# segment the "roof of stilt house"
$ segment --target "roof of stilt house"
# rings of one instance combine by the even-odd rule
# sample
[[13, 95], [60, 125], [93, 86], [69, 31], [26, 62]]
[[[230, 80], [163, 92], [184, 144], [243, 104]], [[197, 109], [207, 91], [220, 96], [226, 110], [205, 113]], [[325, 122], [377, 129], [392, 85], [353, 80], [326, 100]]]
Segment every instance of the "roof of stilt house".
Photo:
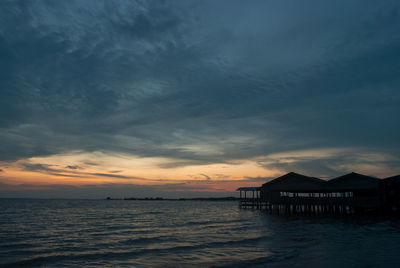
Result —
[[389, 177], [382, 180], [383, 185], [386, 187], [396, 187], [396, 188], [400, 186], [400, 175], [396, 175], [396, 176]]
[[331, 190], [361, 190], [377, 188], [379, 183], [380, 179], [373, 177], [360, 174], [352, 172], [352, 173], [347, 174], [327, 181], [325, 188]]
[[393, 176], [383, 179], [385, 181], [400, 181], [400, 175], [397, 175]]
[[304, 191], [309, 191], [318, 190], [327, 182], [323, 180], [318, 178], [316, 178], [307, 176], [292, 172], [291, 172], [284, 175], [273, 180], [263, 184], [262, 188], [269, 190], [278, 191], [297, 191], [299, 192]]

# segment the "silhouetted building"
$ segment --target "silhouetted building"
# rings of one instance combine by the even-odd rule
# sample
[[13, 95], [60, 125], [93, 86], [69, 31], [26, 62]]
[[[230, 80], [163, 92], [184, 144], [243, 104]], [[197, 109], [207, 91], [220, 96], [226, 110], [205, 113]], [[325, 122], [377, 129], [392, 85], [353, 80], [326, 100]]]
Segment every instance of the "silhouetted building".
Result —
[[260, 201], [262, 205], [264, 204], [266, 209], [279, 211], [283, 210], [286, 212], [301, 212], [306, 210], [312, 204], [312, 200], [317, 193], [321, 192], [321, 188], [325, 181], [320, 179], [291, 172], [285, 175], [284, 175], [262, 185], [260, 193]]
[[400, 175], [390, 177], [382, 180], [381, 185], [380, 191], [382, 192], [382, 195], [381, 199], [383, 210], [384, 208], [386, 212], [395, 213], [400, 213]]
[[[254, 187], [252, 198], [241, 196], [241, 207], [250, 207], [280, 212], [295, 213], [330, 213], [332, 214], [378, 212], [378, 211], [395, 212], [400, 209], [399, 199], [400, 187], [400, 176], [391, 177], [384, 180], [356, 173], [350, 173], [327, 181], [320, 179], [291, 172], [282, 176], [265, 183], [260, 188]], [[247, 188], [238, 188], [242, 191]]]
[[380, 205], [379, 185], [380, 179], [352, 172], [348, 174], [330, 180], [324, 185], [325, 191], [328, 195], [328, 197], [335, 197], [334, 201], [328, 200], [329, 205], [339, 205], [355, 212], [360, 212], [373, 211], [378, 209]]

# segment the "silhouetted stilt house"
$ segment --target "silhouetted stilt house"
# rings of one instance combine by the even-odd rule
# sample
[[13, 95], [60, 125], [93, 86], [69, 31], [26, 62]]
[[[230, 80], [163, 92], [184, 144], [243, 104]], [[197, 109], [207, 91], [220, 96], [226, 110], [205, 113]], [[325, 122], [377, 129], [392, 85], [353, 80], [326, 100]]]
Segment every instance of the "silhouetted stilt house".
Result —
[[312, 200], [317, 193], [321, 192], [320, 190], [325, 181], [320, 179], [306, 176], [292, 172], [275, 179], [262, 185], [260, 193], [261, 201], [267, 210], [291, 212], [299, 212], [307, 210], [308, 206], [312, 204]]
[[[254, 195], [250, 197], [241, 195], [240, 207], [250, 207], [272, 211], [288, 213], [337, 214], [361, 213], [382, 211], [391, 212], [400, 210], [400, 205], [398, 200], [400, 199], [400, 175], [382, 180], [377, 178], [355, 173], [351, 173], [328, 181], [291, 172], [265, 183], [259, 188], [259, 195]], [[249, 188], [238, 188], [241, 192]]]
[[382, 206], [386, 213], [400, 213], [400, 175], [390, 177], [382, 180], [380, 190], [383, 193], [381, 199]]
[[379, 210], [380, 202], [380, 196], [379, 187], [380, 179], [355, 173], [354, 172], [349, 174], [332, 179], [326, 182], [324, 189], [328, 198], [325, 203], [329, 206], [337, 206], [341, 212], [352, 213], [375, 211]]

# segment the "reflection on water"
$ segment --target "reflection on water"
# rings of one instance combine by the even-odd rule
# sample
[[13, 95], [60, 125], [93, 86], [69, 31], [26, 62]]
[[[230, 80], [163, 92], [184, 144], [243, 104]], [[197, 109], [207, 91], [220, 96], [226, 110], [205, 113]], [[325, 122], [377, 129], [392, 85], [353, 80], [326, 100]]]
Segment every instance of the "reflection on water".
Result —
[[400, 264], [400, 221], [395, 219], [369, 218], [312, 218], [303, 216], [287, 217], [267, 214], [258, 211], [240, 210], [236, 202], [184, 201], [62, 200], [42, 200], [0, 199], [0, 266], [28, 267], [37, 266], [113, 266], [212, 267], [258, 267], [303, 266], [330, 267], [346, 266], [359, 267], [373, 267], [378, 266], [395, 267]]

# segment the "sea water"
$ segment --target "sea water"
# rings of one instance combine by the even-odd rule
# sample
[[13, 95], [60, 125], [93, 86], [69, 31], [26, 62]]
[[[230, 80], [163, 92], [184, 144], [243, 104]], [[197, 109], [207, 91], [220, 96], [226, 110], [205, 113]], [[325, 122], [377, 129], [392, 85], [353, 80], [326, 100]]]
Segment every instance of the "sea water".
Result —
[[236, 201], [198, 201], [68, 200], [0, 199], [0, 267], [110, 267], [289, 267], [400, 267], [400, 221], [394, 218], [346, 217], [317, 217], [273, 215], [255, 210], [240, 209]]

